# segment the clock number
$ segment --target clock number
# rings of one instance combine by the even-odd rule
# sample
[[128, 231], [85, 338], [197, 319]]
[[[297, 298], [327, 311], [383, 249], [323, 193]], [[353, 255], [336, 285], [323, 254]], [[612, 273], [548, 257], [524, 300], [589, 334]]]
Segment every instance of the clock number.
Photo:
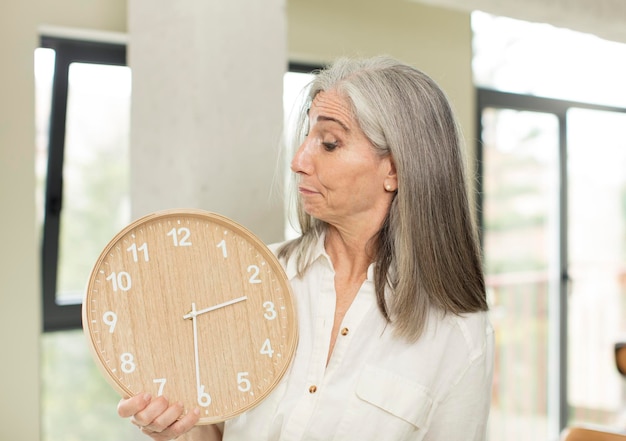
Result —
[[109, 333], [113, 333], [117, 322], [117, 316], [114, 312], [110, 311], [106, 311], [103, 315], [102, 319], [105, 324], [109, 326]]
[[237, 375], [238, 389], [242, 392], [246, 392], [250, 390], [251, 388], [251, 383], [247, 377], [250, 374], [247, 372], [239, 372]]
[[111, 281], [114, 293], [118, 291], [118, 288], [123, 291], [127, 291], [131, 288], [132, 284], [130, 274], [123, 271], [118, 273], [113, 272], [108, 276], [106, 278], [107, 281]]
[[136, 243], [134, 243], [129, 247], [126, 250], [132, 252], [133, 260], [134, 262], [138, 262], [139, 258], [139, 252], [143, 252], [143, 258], [145, 262], [149, 261], [149, 259], [147, 243], [144, 242], [141, 246], [137, 247]]
[[159, 384], [157, 395], [158, 396], [162, 396], [164, 387], [167, 381], [166, 378], [158, 378], [153, 380], [153, 383], [158, 384]]
[[247, 269], [247, 272], [252, 274], [249, 279], [249, 283], [254, 284], [258, 284], [262, 282], [258, 277], [259, 277], [260, 270], [258, 266], [254, 265], [250, 265]]
[[226, 243], [224, 239], [217, 244], [217, 247], [222, 249], [222, 253], [224, 258], [226, 258], [228, 257], [227, 252]]
[[134, 358], [132, 354], [127, 352], [128, 353], [123, 353], [120, 358], [121, 364], [120, 366], [122, 371], [125, 373], [131, 373], [135, 371], [136, 367], [135, 363], [134, 362]]
[[174, 228], [167, 233], [167, 236], [172, 236], [173, 242], [175, 247], [182, 246], [190, 246], [193, 244], [189, 240], [191, 234], [189, 228], [182, 227], [180, 228]]
[[271, 358], [272, 358], [274, 351], [271, 346], [270, 340], [268, 337], [264, 342], [259, 353], [267, 355]]
[[208, 407], [211, 403], [211, 398], [209, 394], [204, 391], [206, 387], [202, 384], [198, 393], [198, 397], [197, 401], [200, 406], [204, 407]]
[[274, 305], [272, 301], [267, 301], [263, 303], [263, 307], [265, 308], [266, 312], [264, 313], [264, 317], [268, 320], [272, 320], [276, 318], [277, 316], [277, 312]]

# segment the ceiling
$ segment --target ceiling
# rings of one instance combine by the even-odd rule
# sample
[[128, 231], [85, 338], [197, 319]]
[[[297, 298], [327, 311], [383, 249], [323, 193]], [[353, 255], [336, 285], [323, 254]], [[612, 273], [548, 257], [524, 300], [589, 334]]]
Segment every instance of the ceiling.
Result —
[[548, 23], [558, 27], [563, 27], [582, 32], [594, 34], [602, 38], [626, 43], [626, 0], [412, 0], [420, 3], [466, 11], [478, 10], [492, 14], [506, 16], [527, 21]]

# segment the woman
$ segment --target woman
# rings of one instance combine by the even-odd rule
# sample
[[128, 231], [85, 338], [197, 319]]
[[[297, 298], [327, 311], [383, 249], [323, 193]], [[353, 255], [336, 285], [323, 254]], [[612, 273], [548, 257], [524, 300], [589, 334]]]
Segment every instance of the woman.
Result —
[[289, 371], [275, 391], [259, 406], [221, 426], [193, 426], [198, 417], [194, 411], [182, 417], [180, 404], [169, 405], [166, 399], [139, 396], [119, 402], [119, 415], [130, 418], [155, 440], [167, 440], [185, 433], [188, 440], [484, 440], [489, 408], [493, 358], [493, 332], [489, 322], [479, 250], [467, 198], [462, 150], [455, 119], [444, 93], [426, 74], [385, 56], [363, 60], [342, 59], [320, 72], [312, 83], [300, 123], [301, 143], [290, 165], [297, 179], [299, 219], [302, 235], [295, 240], [273, 247], [287, 271], [297, 302], [300, 331], [299, 347]]

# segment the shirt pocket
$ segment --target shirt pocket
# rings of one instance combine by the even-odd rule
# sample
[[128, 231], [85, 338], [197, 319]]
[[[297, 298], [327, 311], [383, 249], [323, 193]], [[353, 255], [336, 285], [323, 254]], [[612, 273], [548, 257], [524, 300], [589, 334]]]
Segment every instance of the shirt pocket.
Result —
[[387, 370], [372, 366], [366, 366], [359, 378], [356, 389], [356, 394], [358, 398], [409, 424], [413, 431], [420, 429], [424, 430], [428, 426], [431, 413], [433, 409], [433, 400], [427, 388], [420, 384]]

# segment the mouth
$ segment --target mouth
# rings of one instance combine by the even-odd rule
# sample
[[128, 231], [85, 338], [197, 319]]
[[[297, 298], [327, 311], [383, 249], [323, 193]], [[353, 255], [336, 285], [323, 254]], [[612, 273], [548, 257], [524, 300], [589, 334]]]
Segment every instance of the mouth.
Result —
[[317, 194], [320, 192], [315, 191], [315, 190], [308, 187], [303, 186], [299, 186], [298, 188], [298, 192], [302, 195], [310, 195]]

